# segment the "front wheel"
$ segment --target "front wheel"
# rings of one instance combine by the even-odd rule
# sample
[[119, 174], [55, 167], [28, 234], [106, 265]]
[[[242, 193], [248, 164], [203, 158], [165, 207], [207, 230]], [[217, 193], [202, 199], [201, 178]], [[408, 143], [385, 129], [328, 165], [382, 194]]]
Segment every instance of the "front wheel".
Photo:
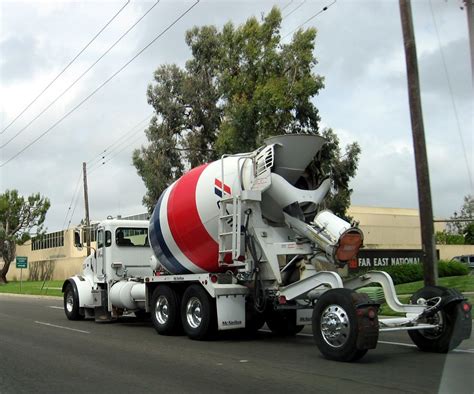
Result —
[[201, 340], [211, 337], [216, 332], [217, 328], [216, 306], [215, 302], [201, 286], [197, 285], [190, 285], [184, 293], [181, 306], [181, 317], [184, 331], [190, 339]]
[[[457, 302], [448, 304], [432, 316], [424, 319], [422, 322], [438, 326], [435, 328], [420, 330], [412, 330], [408, 331], [409, 336], [417, 347], [422, 351], [440, 353], [446, 353], [455, 348], [465, 339], [470, 337], [471, 329], [471, 317], [470, 306], [464, 310], [463, 306], [466, 302]], [[440, 302], [443, 296], [448, 296], [448, 293], [453, 291], [443, 287], [435, 286], [426, 286], [415, 293], [411, 298], [411, 302], [415, 304], [422, 299], [430, 305], [430, 303]]]
[[79, 306], [79, 299], [77, 294], [72, 284], [69, 283], [66, 287], [64, 294], [64, 309], [66, 316], [69, 320], [80, 320], [84, 318], [80, 307]]
[[313, 312], [312, 322], [313, 336], [320, 351], [327, 359], [346, 362], [356, 361], [365, 355], [369, 349], [375, 347], [378, 339], [378, 330], [377, 307], [371, 306], [371, 302], [366, 294], [360, 294], [348, 289], [341, 288], [329, 290], [322, 294], [315, 305]]

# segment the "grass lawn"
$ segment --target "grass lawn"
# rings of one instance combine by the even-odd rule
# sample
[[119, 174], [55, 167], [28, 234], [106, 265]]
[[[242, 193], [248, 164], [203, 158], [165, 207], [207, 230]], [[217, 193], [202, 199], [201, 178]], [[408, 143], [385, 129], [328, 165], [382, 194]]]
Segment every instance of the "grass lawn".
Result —
[[48, 281], [44, 283], [41, 281], [23, 281], [20, 288], [20, 281], [10, 282], [5, 285], [0, 285], [0, 293], [11, 293], [18, 294], [39, 295], [62, 296], [61, 288], [64, 281], [60, 280], [61, 281]]
[[[443, 287], [454, 288], [462, 292], [474, 292], [474, 275], [462, 275], [464, 276], [444, 277], [438, 279], [438, 285]], [[397, 285], [396, 288], [397, 294], [412, 294], [424, 286], [423, 281], [418, 281], [409, 283]]]

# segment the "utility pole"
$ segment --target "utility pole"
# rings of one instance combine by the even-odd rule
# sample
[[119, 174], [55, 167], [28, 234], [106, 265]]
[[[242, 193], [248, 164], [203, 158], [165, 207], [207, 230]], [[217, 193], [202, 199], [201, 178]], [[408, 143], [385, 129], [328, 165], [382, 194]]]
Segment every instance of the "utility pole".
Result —
[[410, 0], [399, 0], [407, 71], [409, 102], [415, 158], [415, 163], [417, 179], [421, 234], [423, 257], [423, 261], [424, 281], [425, 285], [436, 285], [437, 279], [437, 266], [431, 195], [428, 163], [427, 158], [420, 92], [416, 47], [412, 17]]
[[471, 70], [472, 84], [474, 89], [474, 4], [473, 6], [474, 0], [464, 0], [466, 10], [468, 27], [469, 36], [470, 52], [471, 66]]
[[88, 196], [87, 175], [86, 162], [83, 162], [83, 177], [84, 193], [85, 213], [86, 229], [85, 234], [87, 249], [87, 256], [91, 255], [90, 254], [91, 248], [91, 244], [90, 239], [91, 241], [90, 232], [90, 228], [89, 209]]

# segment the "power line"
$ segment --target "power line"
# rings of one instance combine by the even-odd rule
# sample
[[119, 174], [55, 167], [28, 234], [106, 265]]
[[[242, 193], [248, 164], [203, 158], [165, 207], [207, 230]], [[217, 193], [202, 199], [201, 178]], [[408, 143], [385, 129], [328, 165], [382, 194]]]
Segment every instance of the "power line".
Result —
[[62, 228], [66, 230], [65, 225], [70, 212], [74, 202], [75, 202], [74, 209], [71, 214], [68, 225], [68, 229], [72, 220], [77, 202], [77, 197], [82, 177], [82, 170], [79, 175], [78, 181], [77, 181], [73, 195], [63, 222]]
[[[89, 174], [96, 170], [102, 166], [107, 164], [108, 163], [126, 149], [133, 145], [142, 138], [143, 138], [143, 134], [137, 137], [139, 138], [135, 138], [131, 144], [128, 144], [122, 147], [122, 148], [115, 152], [115, 154], [111, 156], [106, 160], [95, 167], [89, 171]], [[135, 133], [125, 140], [127, 141], [138, 133]]]
[[25, 130], [34, 122], [63, 96], [96, 65], [98, 64], [100, 60], [106, 56], [131, 30], [139, 24], [142, 20], [161, 0], [157, 0], [134, 24], [113, 43], [94, 63], [90, 66], [71, 84], [58, 96], [48, 105], [36, 116], [4, 144], [0, 145], [0, 150], [6, 146], [17, 137]]
[[[89, 174], [90, 173], [101, 165], [105, 164], [106, 155], [109, 155], [118, 149], [133, 136], [143, 131], [140, 127], [145, 121], [149, 120], [153, 113], [148, 115], [124, 133], [115, 141], [110, 145], [104, 149], [101, 153], [94, 158], [88, 161], [87, 163], [90, 168]], [[104, 160], [104, 162], [100, 163], [101, 160]]]
[[457, 129], [461, 143], [462, 148], [467, 170], [468, 178], [469, 176], [470, 190], [472, 191], [474, 190], [473, 186], [473, 182], [464, 140], [462, 135], [460, 123], [456, 105], [454, 100], [454, 96], [452, 86], [447, 67], [447, 65], [443, 50], [442, 48], [440, 36], [431, 0], [429, 2], [431, 14], [433, 20], [436, 33], [443, 66], [447, 81], [451, 100], [451, 102], [456, 121]]
[[303, 0], [301, 4], [300, 4], [291, 11], [286, 15], [281, 19], [285, 19], [291, 15], [296, 11], [303, 6], [306, 1], [307, 0]]
[[282, 8], [280, 12], [282, 12], [295, 1], [293, 0], [292, 0]]
[[334, 0], [333, 2], [328, 5], [324, 7], [319, 11], [306, 20], [297, 27], [283, 37], [282, 39], [284, 39], [290, 35], [295, 31], [299, 29], [304, 25], [322, 13], [327, 10], [334, 4], [335, 4], [337, 0]]
[[63, 69], [33, 100], [0, 132], [0, 135], [4, 133], [14, 122], [36, 102], [39, 97], [43, 95], [48, 88], [63, 74], [92, 43], [110, 24], [123, 10], [130, 2], [130, 0], [127, 1], [118, 11], [99, 31], [79, 52]]
[[111, 152], [115, 149], [114, 145], [115, 145], [121, 140], [125, 138], [138, 127], [143, 123], [149, 119], [154, 114], [152, 113], [151, 113], [142, 119], [129, 129], [125, 132], [116, 140], [105, 148], [98, 154], [88, 161], [87, 160], [87, 165], [90, 166], [95, 164], [98, 160], [103, 159], [105, 154], [107, 154]]
[[100, 85], [91, 93], [56, 122], [31, 142], [7, 160], [0, 165], [0, 167], [3, 167], [10, 162], [19, 156], [25, 151], [53, 129], [65, 119], [80, 107], [123, 70], [147, 49], [155, 42], [160, 38], [176, 24], [180, 20], [194, 8], [198, 4], [200, 0], [196, 0], [195, 2], [182, 13], [169, 25], [151, 41], [127, 62], [119, 69]]

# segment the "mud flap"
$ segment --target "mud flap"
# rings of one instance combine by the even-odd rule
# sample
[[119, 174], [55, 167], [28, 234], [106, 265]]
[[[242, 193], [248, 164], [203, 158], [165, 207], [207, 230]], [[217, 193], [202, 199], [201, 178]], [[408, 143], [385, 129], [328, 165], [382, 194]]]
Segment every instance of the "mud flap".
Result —
[[356, 309], [357, 323], [359, 333], [358, 334], [356, 344], [357, 349], [362, 350], [371, 349], [375, 349], [378, 341], [379, 333], [378, 311], [380, 304], [371, 301], [367, 302], [367, 298], [361, 294], [353, 292], [352, 297], [353, 302]]

